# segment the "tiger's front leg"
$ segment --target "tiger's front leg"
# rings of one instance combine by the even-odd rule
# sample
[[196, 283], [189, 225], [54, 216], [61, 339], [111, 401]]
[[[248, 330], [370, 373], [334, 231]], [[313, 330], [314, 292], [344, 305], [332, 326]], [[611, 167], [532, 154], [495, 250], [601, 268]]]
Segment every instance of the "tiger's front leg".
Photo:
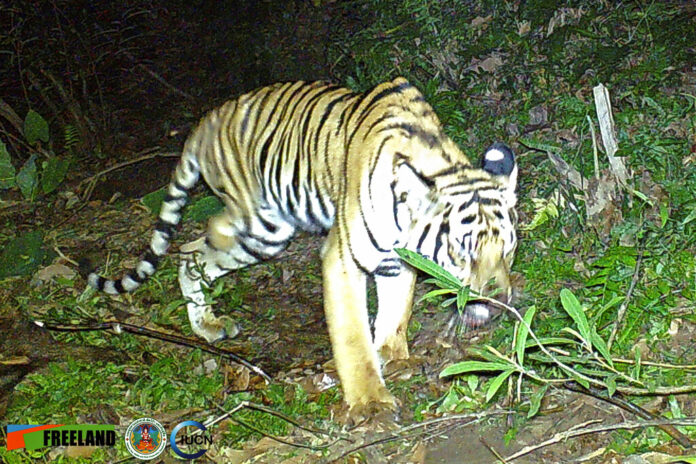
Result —
[[335, 227], [330, 232], [322, 252], [323, 266], [324, 301], [326, 317], [334, 356], [338, 372], [342, 385], [345, 401], [349, 407], [349, 415], [354, 418], [367, 416], [373, 408], [395, 408], [394, 398], [388, 391], [382, 378], [377, 352], [372, 341], [368, 318], [366, 294], [366, 276], [351, 259], [350, 250], [346, 247], [340, 248], [337, 231]]
[[398, 275], [376, 275], [375, 280], [378, 302], [378, 312], [375, 320], [374, 345], [384, 363], [395, 360], [404, 360], [409, 358], [407, 339], [407, 331], [411, 313], [416, 274], [413, 270], [402, 265]]

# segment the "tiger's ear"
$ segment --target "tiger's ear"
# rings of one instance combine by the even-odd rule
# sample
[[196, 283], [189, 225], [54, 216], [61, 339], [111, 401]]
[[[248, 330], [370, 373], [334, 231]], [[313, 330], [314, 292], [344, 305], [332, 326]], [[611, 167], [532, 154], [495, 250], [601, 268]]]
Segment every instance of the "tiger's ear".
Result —
[[492, 175], [498, 177], [504, 176], [507, 177], [508, 190], [514, 191], [516, 187], [518, 170], [514, 153], [508, 146], [499, 142], [492, 145], [487, 149], [482, 158], [482, 169]]

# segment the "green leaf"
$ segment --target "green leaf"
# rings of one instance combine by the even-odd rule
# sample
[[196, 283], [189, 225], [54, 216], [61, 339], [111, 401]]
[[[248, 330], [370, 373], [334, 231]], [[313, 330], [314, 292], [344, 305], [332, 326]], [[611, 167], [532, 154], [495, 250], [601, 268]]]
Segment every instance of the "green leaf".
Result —
[[[538, 339], [544, 346], [554, 345], [565, 345], [578, 343], [568, 338], [560, 337], [546, 337]], [[527, 341], [525, 348], [535, 347], [539, 345], [536, 340], [532, 339]]]
[[486, 394], [486, 402], [490, 401], [491, 399], [497, 392], [505, 381], [515, 370], [510, 369], [503, 372], [497, 376], [490, 382], [489, 387]]
[[34, 198], [38, 184], [38, 175], [35, 161], [36, 159], [36, 155], [32, 155], [25, 163], [16, 176], [16, 181], [24, 197], [31, 200]]
[[56, 189], [64, 180], [68, 170], [70, 162], [67, 160], [54, 157], [45, 162], [43, 168], [41, 178], [41, 184], [43, 192], [46, 194], [50, 193]]
[[531, 326], [531, 323], [536, 311], [535, 306], [531, 306], [524, 314], [523, 319], [527, 324], [521, 323], [519, 325], [517, 334], [516, 338], [515, 351], [516, 349], [517, 360], [520, 365], [523, 365], [525, 349], [527, 341], [529, 331], [527, 325]]
[[571, 369], [567, 368], [563, 368], [564, 372], [571, 376], [574, 380], [587, 389], [591, 388], [590, 387], [588, 380], [582, 377], [576, 372]]
[[16, 171], [14, 167], [11, 162], [10, 156], [5, 144], [0, 141], [0, 189], [6, 189], [14, 187], [16, 185], [15, 176]]
[[211, 195], [202, 198], [192, 203], [187, 209], [184, 215], [184, 220], [190, 220], [196, 222], [200, 222], [206, 220], [222, 211], [225, 207], [218, 197]]
[[674, 459], [670, 459], [667, 463], [680, 463], [684, 462], [688, 464], [696, 464], [696, 455], [690, 455], [692, 456], [687, 456], [675, 457]]
[[591, 339], [592, 345], [603, 357], [608, 364], [613, 368], [613, 363], [609, 349], [606, 343], [596, 331], [595, 328], [592, 328], [591, 333]]
[[494, 371], [504, 371], [510, 369], [510, 364], [506, 363], [496, 362], [470, 361], [463, 361], [447, 367], [440, 374], [440, 378], [465, 373], [471, 372]]
[[4, 248], [0, 256], [0, 278], [4, 278], [10, 276], [27, 276], [32, 274], [43, 264], [53, 259], [54, 254], [45, 249], [43, 241], [43, 234], [39, 231], [33, 231], [24, 234], [12, 239], [4, 244]]
[[589, 346], [591, 346], [591, 336], [589, 323], [581, 305], [573, 293], [569, 290], [564, 288], [560, 292], [560, 298], [563, 307], [574, 321], [583, 339], [587, 344]]
[[530, 400], [530, 409], [527, 414], [527, 419], [534, 417], [538, 412], [540, 408], [541, 402], [547, 390], [548, 390], [549, 384], [544, 384], [539, 388], [531, 395]]
[[683, 223], [680, 224], [685, 225], [691, 222], [696, 219], [696, 207], [693, 207], [687, 216], [682, 222]]
[[160, 211], [162, 202], [166, 196], [166, 189], [163, 188], [156, 191], [147, 194], [142, 197], [140, 201], [153, 214], [157, 216]]
[[37, 141], [41, 141], [45, 143], [49, 142], [49, 129], [48, 124], [44, 118], [40, 114], [33, 110], [29, 110], [24, 121], [24, 135], [29, 143], [29, 144], [34, 145]]
[[461, 309], [463, 309], [466, 305], [469, 299], [470, 290], [469, 286], [462, 286], [457, 293], [457, 307]]
[[453, 287], [458, 289], [462, 287], [462, 283], [457, 278], [437, 264], [415, 252], [402, 248], [396, 248], [395, 251], [406, 263], [429, 274], [448, 286]]
[[447, 288], [443, 289], [436, 289], [429, 292], [422, 296], [419, 300], [419, 302], [420, 302], [435, 298], [442, 295], [452, 293], [457, 290], [455, 290]]
[[616, 383], [616, 379], [618, 377], [614, 374], [609, 376], [605, 379], [605, 383], [607, 387], [607, 392], [609, 397], [613, 396], [613, 395], [616, 391], [617, 386]]

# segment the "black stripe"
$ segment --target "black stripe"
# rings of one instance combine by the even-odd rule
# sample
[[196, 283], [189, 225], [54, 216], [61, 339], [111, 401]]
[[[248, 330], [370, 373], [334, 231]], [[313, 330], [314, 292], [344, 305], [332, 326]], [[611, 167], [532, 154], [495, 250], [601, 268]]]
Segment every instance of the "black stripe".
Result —
[[429, 148], [436, 148], [441, 146], [441, 135], [429, 132], [420, 127], [413, 126], [412, 124], [403, 122], [405, 123], [397, 123], [386, 126], [379, 131], [382, 132], [397, 129], [405, 131], [409, 137], [415, 137], [419, 139], [424, 143], [428, 145]]
[[266, 255], [258, 251], [253, 249], [247, 245], [244, 241], [245, 240], [241, 240], [240, 239], [239, 244], [242, 250], [252, 257], [258, 261], [262, 261], [268, 258], [268, 255]]
[[183, 192], [184, 192], [185, 195], [187, 195], [188, 189], [179, 182], [178, 178], [175, 178], [172, 183], [175, 187], [177, 189]]
[[[439, 250], [442, 246], [444, 241], [447, 240], [449, 233], [449, 223], [445, 221], [441, 224], [440, 228], [436, 237], [436, 242], [434, 251], [433, 255], [433, 259], [437, 261], [437, 258]], [[446, 218], [446, 213], [445, 216]]]
[[400, 275], [401, 271], [401, 267], [383, 267], [379, 266], [373, 271], [373, 275], [376, 275], [386, 277], [394, 277]]
[[430, 188], [435, 187], [435, 181], [419, 172], [409, 162], [409, 158], [402, 153], [396, 151], [395, 155], [397, 162], [400, 161], [414, 173], [419, 179], [423, 184]]
[[122, 281], [121, 279], [114, 281], [114, 288], [116, 292], [120, 294], [126, 292], [123, 286]]
[[463, 225], [467, 225], [473, 223], [477, 216], [475, 215], [469, 215], [462, 218], [461, 223]]
[[167, 237], [168, 240], [173, 234], [174, 229], [177, 224], [166, 221], [160, 218], [156, 223], [155, 230], [161, 233]]
[[484, 197], [480, 198], [479, 203], [483, 205], [493, 205], [500, 206], [501, 204], [499, 200], [494, 198], [489, 198]]
[[160, 257], [155, 254], [152, 250], [149, 250], [145, 252], [145, 253], [142, 260], [147, 262], [148, 263], [154, 268], [156, 269], [159, 263]]
[[206, 246], [207, 247], [212, 250], [217, 252], [221, 252], [224, 251], [220, 249], [213, 245], [208, 235], [206, 235], [204, 242]]
[[[318, 146], [323, 127], [330, 116], [332, 112], [335, 105], [345, 100], [350, 98], [356, 94], [350, 92], [339, 96], [328, 103], [325, 107], [322, 115], [319, 122], [315, 128], [314, 145], [314, 151], [316, 154]], [[327, 134], [328, 139], [329, 134]]]
[[380, 247], [375, 238], [365, 217], [364, 211], [361, 207], [360, 212], [361, 219], [370, 240], [374, 248], [382, 252], [388, 252], [392, 250]]
[[127, 277], [139, 284], [141, 284], [145, 281], [147, 277], [141, 278], [137, 272], [130, 272]]
[[433, 174], [432, 173], [432, 177], [436, 177], [445, 176], [458, 173], [463, 173], [472, 168], [467, 165], [457, 162], [449, 167], [442, 170]]
[[97, 276], [97, 278], [96, 287], [101, 291], [105, 290], [104, 289], [105, 284], [107, 281], [107, 279], [106, 279], [101, 276]]
[[261, 223], [268, 232], [272, 234], [278, 231], [278, 226], [275, 224], [267, 220], [260, 215], [257, 216]]
[[183, 199], [186, 199], [186, 193], [184, 192], [182, 196], [174, 196], [168, 193], [164, 196], [163, 203], [167, 203], [172, 202], [176, 205]]
[[423, 230], [419, 239], [417, 243], [417, 248], [416, 246], [417, 251], [421, 252], [423, 244], [426, 239], [429, 232], [430, 232], [431, 224], [427, 224]]

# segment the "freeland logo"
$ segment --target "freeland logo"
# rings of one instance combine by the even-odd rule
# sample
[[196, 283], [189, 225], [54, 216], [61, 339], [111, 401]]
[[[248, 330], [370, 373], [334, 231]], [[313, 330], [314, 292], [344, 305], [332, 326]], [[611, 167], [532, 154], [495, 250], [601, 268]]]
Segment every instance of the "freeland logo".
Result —
[[7, 425], [7, 450], [26, 448], [28, 450], [33, 450], [45, 447], [72, 446], [85, 446], [110, 447], [115, 445], [116, 437], [114, 425], [93, 425], [89, 424], [71, 425], [50, 424], [46, 425], [13, 425]]
[[200, 449], [197, 451], [192, 453], [188, 453], [180, 449], [180, 447], [185, 447], [187, 451], [191, 445], [197, 445], [212, 444], [213, 442], [211, 437], [207, 434], [202, 433], [198, 434], [182, 435], [177, 440], [177, 435], [180, 430], [185, 427], [195, 427], [202, 432], [206, 432], [206, 427], [201, 423], [191, 420], [187, 420], [177, 425], [173, 430], [170, 436], [170, 444], [173, 451], [179, 456], [185, 459], [195, 459], [201, 457], [208, 449]]

